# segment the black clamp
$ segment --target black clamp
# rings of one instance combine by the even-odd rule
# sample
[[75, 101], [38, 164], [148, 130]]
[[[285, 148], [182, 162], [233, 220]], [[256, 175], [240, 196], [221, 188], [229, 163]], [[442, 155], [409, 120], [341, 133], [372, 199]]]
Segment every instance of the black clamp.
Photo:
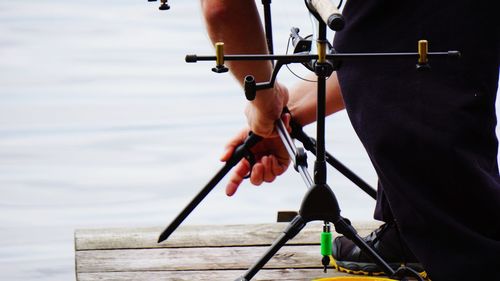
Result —
[[294, 168], [297, 172], [298, 171], [298, 167], [303, 167], [307, 168], [308, 167], [307, 158], [307, 154], [304, 149], [305, 148], [299, 147], [298, 147], [295, 154]]

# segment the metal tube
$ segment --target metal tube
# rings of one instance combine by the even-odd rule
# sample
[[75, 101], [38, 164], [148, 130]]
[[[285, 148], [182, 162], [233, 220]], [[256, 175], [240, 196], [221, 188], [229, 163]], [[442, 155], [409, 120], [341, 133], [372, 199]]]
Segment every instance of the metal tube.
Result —
[[325, 147], [325, 121], [326, 103], [325, 99], [326, 95], [326, 78], [322, 76], [317, 76], [317, 93], [318, 97], [317, 102], [317, 125], [316, 136], [317, 140], [316, 149], [316, 159], [314, 169], [314, 180], [317, 185], [326, 184], [326, 180], [327, 176], [326, 174]]
[[276, 123], [277, 130], [280, 137], [292, 161], [297, 168], [297, 170], [306, 184], [309, 189], [314, 185], [314, 183], [308, 171], [306, 166], [298, 164], [296, 159], [297, 153], [297, 149], [282, 120], [278, 120]]
[[[300, 54], [286, 55], [265, 55], [249, 54], [247, 55], [225, 55], [224, 60], [228, 61], [249, 60], [247, 61], [264, 60], [280, 60], [284, 64], [296, 62], [307, 62], [318, 58], [317, 54], [309, 55]], [[343, 59], [341, 60], [352, 59], [382, 58], [395, 57], [399, 57], [418, 58], [419, 54], [418, 52], [404, 52], [400, 53], [346, 53], [326, 54], [326, 60]], [[216, 61], [216, 56], [200, 56], [192, 54], [194, 55], [186, 55], [186, 62], [191, 63], [202, 61]], [[461, 55], [459, 51], [448, 51], [444, 52], [431, 52], [427, 53], [428, 57], [440, 56], [457, 57]]]
[[272, 33], [271, 6], [271, 0], [262, 0], [262, 2], [264, 9], [265, 30], [265, 34], [269, 53], [272, 54], [274, 53], [273, 48], [273, 37]]

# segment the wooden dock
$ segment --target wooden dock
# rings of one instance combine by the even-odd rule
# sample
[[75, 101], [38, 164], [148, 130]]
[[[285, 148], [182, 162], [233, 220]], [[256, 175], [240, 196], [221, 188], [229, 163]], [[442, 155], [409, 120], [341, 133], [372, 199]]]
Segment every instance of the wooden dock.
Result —
[[[166, 241], [160, 244], [155, 243], [162, 228], [79, 229], [75, 231], [75, 248], [76, 280], [81, 281], [95, 281], [100, 280], [119, 281], [144, 280], [148, 281], [167, 280], [233, 280], [242, 275], [265, 252], [268, 247], [287, 225], [286, 223], [274, 223], [274, 224], [182, 226]], [[345, 275], [331, 269], [325, 275], [322, 269], [319, 242], [322, 229], [321, 223], [311, 223], [283, 247], [252, 280], [304, 280]], [[354, 224], [360, 235], [364, 236], [377, 227], [377, 222]]]

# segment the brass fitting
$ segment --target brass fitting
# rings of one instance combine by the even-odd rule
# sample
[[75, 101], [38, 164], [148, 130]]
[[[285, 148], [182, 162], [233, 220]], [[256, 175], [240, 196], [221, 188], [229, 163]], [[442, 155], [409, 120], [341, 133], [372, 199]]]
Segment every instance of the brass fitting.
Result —
[[224, 66], [224, 43], [222, 42], [218, 42], [215, 44], [216, 62], [216, 66], [211, 70], [217, 73], [223, 73], [228, 71], [228, 68]]
[[316, 62], [321, 63], [325, 63], [326, 61], [326, 57], [327, 43], [325, 42], [318, 41], [317, 43], [318, 61]]
[[428, 62], [428, 41], [426, 40], [419, 40], [418, 43], [418, 55], [419, 53], [418, 64], [421, 65], [426, 65]]
[[218, 42], [216, 43], [215, 44], [216, 61], [216, 65], [219, 66], [223, 66], [224, 64], [224, 43], [222, 42]]

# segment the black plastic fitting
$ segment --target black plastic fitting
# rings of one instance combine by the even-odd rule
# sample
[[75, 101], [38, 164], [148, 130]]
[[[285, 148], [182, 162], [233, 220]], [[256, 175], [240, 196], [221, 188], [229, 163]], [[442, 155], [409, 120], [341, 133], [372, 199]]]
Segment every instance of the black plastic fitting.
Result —
[[247, 100], [251, 101], [255, 99], [256, 95], [256, 85], [255, 78], [251, 75], [246, 75], [244, 79], [244, 90]]
[[212, 71], [216, 73], [223, 73], [228, 72], [228, 68], [223, 65], [216, 65], [216, 66], [212, 68]]
[[327, 23], [328, 27], [333, 30], [335, 31], [339, 31], [343, 29], [345, 25], [345, 21], [344, 17], [340, 14], [333, 14], [328, 18]]

